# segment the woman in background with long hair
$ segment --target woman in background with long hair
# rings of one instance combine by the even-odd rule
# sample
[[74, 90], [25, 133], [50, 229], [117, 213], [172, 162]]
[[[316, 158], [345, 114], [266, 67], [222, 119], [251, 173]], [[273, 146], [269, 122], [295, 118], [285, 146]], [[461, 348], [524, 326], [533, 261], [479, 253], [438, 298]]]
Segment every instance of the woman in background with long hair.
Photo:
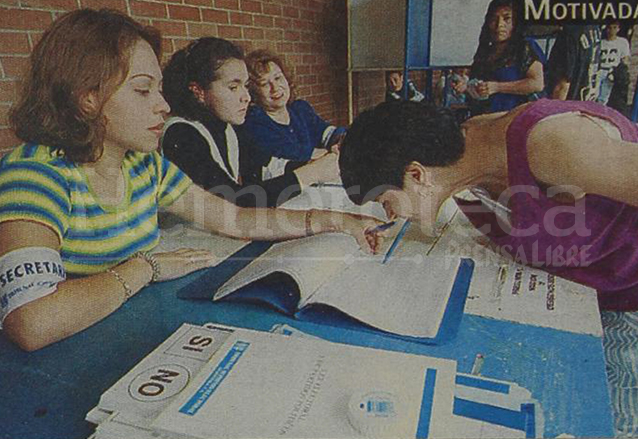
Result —
[[477, 114], [490, 112], [507, 111], [527, 101], [536, 93], [542, 92], [544, 88], [543, 65], [541, 61], [542, 52], [524, 37], [520, 2], [515, 0], [493, 0], [489, 5], [479, 39], [479, 44], [472, 64], [468, 86], [468, 92], [472, 98], [471, 105], [472, 113]]

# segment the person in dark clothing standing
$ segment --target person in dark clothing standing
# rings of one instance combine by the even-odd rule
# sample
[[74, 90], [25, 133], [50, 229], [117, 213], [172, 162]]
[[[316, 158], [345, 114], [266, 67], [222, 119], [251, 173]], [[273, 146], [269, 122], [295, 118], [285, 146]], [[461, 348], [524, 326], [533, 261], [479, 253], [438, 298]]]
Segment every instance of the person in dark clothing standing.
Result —
[[[173, 117], [167, 120], [162, 140], [162, 148], [164, 155], [186, 173], [198, 185], [240, 206], [276, 206], [299, 194], [303, 186], [318, 182], [329, 160], [318, 160], [272, 179], [264, 180], [264, 169], [272, 158], [257, 148], [251, 135], [240, 127], [244, 122], [250, 101], [250, 95], [247, 88], [249, 79], [241, 48], [226, 40], [207, 36], [195, 41], [173, 55], [163, 72], [164, 95], [171, 108]], [[336, 158], [331, 165], [336, 167]]]
[[607, 106], [615, 109], [627, 117], [629, 117], [628, 93], [630, 78], [629, 68], [627, 64], [621, 63], [613, 70], [614, 81], [610, 96], [607, 102]]
[[548, 64], [548, 94], [555, 99], [568, 100], [595, 101], [598, 95], [600, 62], [601, 31], [599, 25], [565, 25], [558, 35], [549, 57]]
[[524, 35], [525, 25], [523, 20], [522, 3], [514, 0], [492, 0], [489, 4], [479, 38], [479, 44], [473, 59], [467, 86], [470, 108], [473, 115], [511, 110], [515, 107], [531, 100], [537, 100], [544, 87], [544, 69], [541, 57], [542, 51], [533, 41], [528, 41]]

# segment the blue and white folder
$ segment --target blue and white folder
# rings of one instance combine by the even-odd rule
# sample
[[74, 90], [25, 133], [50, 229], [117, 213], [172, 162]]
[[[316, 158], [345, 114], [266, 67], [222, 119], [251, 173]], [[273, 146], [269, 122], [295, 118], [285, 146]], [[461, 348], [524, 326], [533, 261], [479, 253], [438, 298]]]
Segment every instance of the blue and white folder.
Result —
[[542, 410], [527, 390], [515, 384], [479, 376], [456, 373], [455, 361], [424, 356], [337, 344], [310, 336], [288, 325], [276, 325], [272, 330], [273, 334], [219, 325], [198, 326], [185, 324], [102, 395], [97, 406], [86, 417], [97, 426], [93, 439], [156, 438], [160, 437], [207, 438], [213, 430], [216, 436], [233, 437], [270, 437], [435, 437], [480, 438], [541, 437], [543, 433]]
[[[447, 429], [448, 437], [463, 438], [528, 438], [543, 437], [544, 427], [544, 418], [541, 406], [532, 396], [528, 390], [514, 383], [473, 374], [457, 373], [455, 378], [453, 411], [453, 415]], [[317, 339], [317, 337], [306, 333], [292, 326], [285, 324], [278, 324], [271, 327], [271, 332], [294, 337]]]
[[453, 425], [456, 437], [485, 437], [534, 438], [543, 436], [544, 422], [543, 414], [539, 403], [534, 399], [529, 391], [516, 384], [474, 375], [462, 374], [457, 374], [455, 381], [455, 393], [453, 411], [455, 417]]
[[452, 418], [453, 391], [456, 362], [451, 360], [353, 346], [306, 338], [291, 337], [254, 331], [238, 330], [230, 336], [191, 382], [150, 424], [153, 431], [170, 437], [209, 438], [213, 431], [215, 436], [231, 438], [258, 437], [330, 438], [376, 437], [445, 437], [448, 424]]

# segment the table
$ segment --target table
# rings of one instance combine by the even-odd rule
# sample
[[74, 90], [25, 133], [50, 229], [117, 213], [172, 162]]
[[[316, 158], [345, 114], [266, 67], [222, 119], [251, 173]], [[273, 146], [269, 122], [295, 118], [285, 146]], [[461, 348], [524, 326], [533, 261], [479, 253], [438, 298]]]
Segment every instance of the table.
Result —
[[[284, 315], [257, 305], [177, 299], [176, 292], [206, 273], [201, 271], [177, 280], [150, 285], [101, 322], [72, 337], [33, 353], [22, 352], [0, 334], [0, 438], [86, 438], [94, 428], [83, 419], [87, 412], [97, 405], [100, 395], [184, 322], [199, 324], [212, 322], [267, 331], [275, 324], [286, 323], [306, 332], [334, 341], [372, 347], [434, 356], [457, 360], [459, 372], [469, 373], [478, 352], [486, 357], [481, 371], [483, 376], [515, 382], [531, 391], [533, 396], [541, 403], [545, 418], [545, 437], [553, 437], [565, 433], [576, 436], [613, 437], [612, 420], [600, 331], [572, 332], [469, 314], [463, 316], [456, 338], [438, 347], [393, 339], [379, 335], [345, 330], [296, 321]], [[600, 326], [600, 321], [591, 324]]]

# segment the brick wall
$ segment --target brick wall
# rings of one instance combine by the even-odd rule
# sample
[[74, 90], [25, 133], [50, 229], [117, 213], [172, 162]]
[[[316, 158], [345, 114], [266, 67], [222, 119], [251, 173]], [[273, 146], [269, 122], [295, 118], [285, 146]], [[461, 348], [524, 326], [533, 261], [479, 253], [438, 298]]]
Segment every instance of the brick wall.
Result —
[[18, 143], [8, 126], [7, 115], [10, 107], [16, 98], [16, 91], [30, 51], [43, 31], [57, 17], [66, 11], [83, 7], [94, 8], [106, 7], [120, 10], [140, 21], [157, 27], [163, 32], [165, 59], [192, 40], [202, 36], [215, 36], [232, 40], [246, 49], [267, 48], [281, 54], [290, 66], [297, 84], [298, 96], [309, 101], [321, 116], [334, 123], [343, 124], [347, 123], [347, 81], [346, 76], [347, 30], [345, 2], [329, 0], [90, 0], [0, 0], [0, 155]]
[[354, 117], [364, 111], [373, 107], [385, 99], [385, 73], [382, 71], [364, 71], [353, 73], [353, 97], [354, 103], [353, 107]]

